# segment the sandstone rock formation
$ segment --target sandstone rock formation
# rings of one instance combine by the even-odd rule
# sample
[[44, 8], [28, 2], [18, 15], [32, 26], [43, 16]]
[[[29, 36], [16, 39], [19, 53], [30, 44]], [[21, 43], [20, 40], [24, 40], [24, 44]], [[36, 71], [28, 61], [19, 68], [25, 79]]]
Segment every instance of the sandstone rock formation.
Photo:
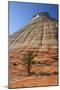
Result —
[[[50, 16], [47, 12], [40, 12], [42, 13], [38, 13], [32, 17], [32, 19], [29, 23], [29, 24], [25, 26], [25, 27], [20, 30], [9, 36], [9, 88], [24, 87], [41, 86], [58, 85], [58, 21], [54, 18]], [[33, 64], [32, 62], [31, 71], [32, 74], [29, 78], [27, 71], [27, 70], [24, 65], [22, 60], [27, 51], [32, 51], [33, 53], [34, 59], [32, 60], [36, 62]]]
[[50, 17], [48, 13], [44, 12], [45, 13], [39, 13], [35, 16], [34, 16], [29, 24], [19, 31], [18, 31], [9, 37], [9, 47], [12, 48], [40, 48], [44, 47], [47, 48], [45, 47], [49, 48], [52, 47], [50, 48], [55, 47], [57, 47], [58, 41], [57, 43], [58, 31], [58, 25], [57, 20], [53, 19], [55, 18]]

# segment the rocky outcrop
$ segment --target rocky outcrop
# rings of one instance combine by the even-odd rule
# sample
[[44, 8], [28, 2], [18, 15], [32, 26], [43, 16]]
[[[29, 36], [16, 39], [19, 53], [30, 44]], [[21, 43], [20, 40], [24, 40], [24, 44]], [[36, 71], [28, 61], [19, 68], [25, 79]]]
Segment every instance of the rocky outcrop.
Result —
[[[27, 26], [26, 26], [20, 30], [9, 36], [9, 88], [27, 87], [38, 86], [43, 86], [58, 85], [58, 21], [50, 16], [47, 12], [41, 12], [43, 13], [39, 13], [33, 16], [32, 19]], [[30, 51], [34, 52], [33, 53], [34, 58], [32, 63], [31, 66], [31, 76], [28, 76], [27, 68], [25, 66], [23, 61], [24, 55], [28, 52]]]
[[48, 13], [44, 12], [43, 13], [39, 13], [35, 16], [34, 16], [29, 24], [19, 31], [15, 33], [9, 37], [9, 48], [18, 48], [16, 47], [21, 48], [42, 48], [42, 47], [46, 48], [50, 48], [57, 47], [58, 43], [57, 41], [58, 35], [58, 25], [57, 20], [53, 19], [55, 18], [50, 17]]

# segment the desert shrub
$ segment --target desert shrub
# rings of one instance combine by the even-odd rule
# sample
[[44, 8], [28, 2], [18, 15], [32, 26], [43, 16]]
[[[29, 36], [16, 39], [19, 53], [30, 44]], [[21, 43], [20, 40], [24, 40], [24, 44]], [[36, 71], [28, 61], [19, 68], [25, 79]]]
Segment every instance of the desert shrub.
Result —
[[24, 56], [23, 60], [24, 64], [28, 67], [26, 67], [29, 75], [31, 74], [30, 69], [31, 71], [31, 66], [34, 56], [33, 58], [33, 54], [32, 51], [27, 52]]

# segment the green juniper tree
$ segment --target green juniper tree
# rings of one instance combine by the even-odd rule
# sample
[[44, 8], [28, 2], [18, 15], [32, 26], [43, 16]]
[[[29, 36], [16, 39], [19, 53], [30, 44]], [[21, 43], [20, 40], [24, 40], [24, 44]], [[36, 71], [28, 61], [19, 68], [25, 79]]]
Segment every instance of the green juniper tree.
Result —
[[33, 51], [28, 51], [30, 52], [26, 52], [28, 53], [24, 55], [24, 57], [23, 61], [26, 66], [27, 66], [27, 69], [29, 76], [31, 73], [30, 69], [31, 71], [31, 66], [33, 58], [34, 58], [32, 52]]

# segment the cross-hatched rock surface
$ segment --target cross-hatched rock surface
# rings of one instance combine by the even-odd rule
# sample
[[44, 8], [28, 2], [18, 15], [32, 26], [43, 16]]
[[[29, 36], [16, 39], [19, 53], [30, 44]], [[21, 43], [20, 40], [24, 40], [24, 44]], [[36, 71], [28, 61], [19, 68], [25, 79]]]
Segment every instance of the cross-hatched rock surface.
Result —
[[33, 17], [29, 24], [25, 26], [25, 27], [20, 30], [9, 36], [9, 48], [46, 48], [55, 47], [56, 49], [58, 42], [57, 43], [58, 33], [58, 24], [57, 20], [53, 18], [46, 12], [41, 12], [43, 13], [39, 13]]

